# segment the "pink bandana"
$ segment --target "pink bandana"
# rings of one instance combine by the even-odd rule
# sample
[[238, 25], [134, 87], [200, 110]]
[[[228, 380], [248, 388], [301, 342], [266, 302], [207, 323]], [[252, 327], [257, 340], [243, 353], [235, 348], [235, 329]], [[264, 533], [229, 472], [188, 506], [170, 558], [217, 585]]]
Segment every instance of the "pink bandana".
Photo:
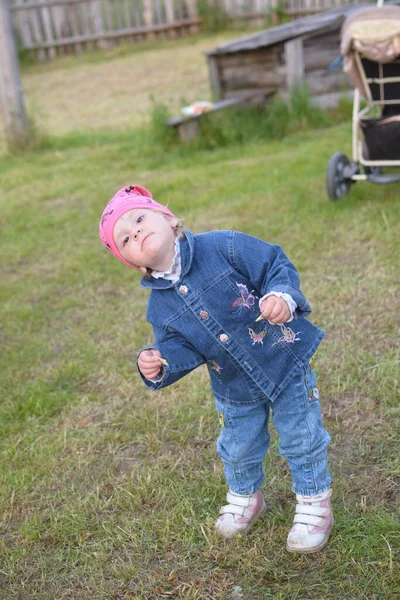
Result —
[[113, 232], [115, 224], [120, 217], [128, 211], [139, 208], [149, 209], [161, 212], [169, 216], [174, 217], [173, 213], [165, 206], [157, 202], [153, 199], [150, 191], [143, 187], [138, 185], [133, 186], [131, 185], [122, 188], [114, 195], [105, 208], [102, 214], [99, 227], [99, 233], [101, 241], [104, 247], [112, 253], [122, 262], [131, 268], [138, 268], [125, 260], [116, 246], [113, 236]]

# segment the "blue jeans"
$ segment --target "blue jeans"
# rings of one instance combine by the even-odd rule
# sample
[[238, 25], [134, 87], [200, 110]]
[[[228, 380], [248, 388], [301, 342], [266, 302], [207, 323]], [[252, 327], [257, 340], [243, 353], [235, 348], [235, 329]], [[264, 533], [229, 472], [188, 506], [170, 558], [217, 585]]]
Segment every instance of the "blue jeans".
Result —
[[256, 404], [242, 404], [228, 405], [217, 399], [216, 404], [222, 426], [216, 448], [223, 461], [226, 478], [230, 489], [239, 494], [252, 494], [259, 489], [264, 479], [263, 462], [270, 443], [268, 428], [270, 414], [272, 410], [272, 421], [280, 439], [279, 452], [287, 461], [291, 471], [293, 482], [292, 490], [297, 494], [315, 495], [330, 489], [331, 481], [328, 469], [327, 450], [330, 438], [322, 423], [315, 371], [308, 364], [289, 384], [279, 396], [272, 402], [266, 397]]

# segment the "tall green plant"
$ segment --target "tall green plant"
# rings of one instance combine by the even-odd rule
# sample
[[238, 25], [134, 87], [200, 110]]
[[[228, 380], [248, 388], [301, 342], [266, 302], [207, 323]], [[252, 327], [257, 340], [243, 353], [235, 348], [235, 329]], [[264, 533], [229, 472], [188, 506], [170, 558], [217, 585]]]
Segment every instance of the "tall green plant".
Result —
[[229, 17], [220, 0], [198, 0], [197, 4], [198, 10], [202, 23], [202, 29], [209, 32], [215, 32], [223, 30], [227, 28], [229, 23]]

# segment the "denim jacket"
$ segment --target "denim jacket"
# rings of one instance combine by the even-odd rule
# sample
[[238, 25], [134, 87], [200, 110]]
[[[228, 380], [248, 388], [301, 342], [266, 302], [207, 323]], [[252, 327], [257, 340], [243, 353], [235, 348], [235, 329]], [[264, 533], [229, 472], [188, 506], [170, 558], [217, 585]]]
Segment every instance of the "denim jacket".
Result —
[[[314, 354], [325, 333], [305, 318], [311, 311], [310, 306], [300, 290], [298, 273], [281, 248], [246, 234], [234, 231], [215, 231], [196, 235], [186, 231], [181, 243], [182, 274], [176, 283], [164, 279], [142, 278], [141, 285], [151, 289], [146, 316], [153, 328], [156, 342], [148, 347], [158, 349], [166, 362], [160, 382], [152, 382], [141, 376], [148, 388], [156, 390], [170, 385], [202, 364], [206, 364], [210, 375], [213, 394], [220, 401], [231, 404], [250, 404], [259, 402], [266, 395], [272, 402]], [[257, 300], [273, 290], [290, 294], [297, 304], [293, 320], [283, 326], [270, 324], [267, 320], [256, 321], [260, 314]]]

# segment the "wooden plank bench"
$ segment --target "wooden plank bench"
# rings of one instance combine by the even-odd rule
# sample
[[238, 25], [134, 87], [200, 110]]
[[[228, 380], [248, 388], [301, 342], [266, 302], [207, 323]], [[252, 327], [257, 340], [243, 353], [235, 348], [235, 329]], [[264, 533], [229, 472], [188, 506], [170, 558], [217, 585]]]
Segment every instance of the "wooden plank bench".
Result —
[[260, 104], [260, 97], [262, 97], [264, 102], [268, 96], [273, 94], [275, 92], [273, 91], [253, 93], [255, 92], [228, 98], [215, 103], [211, 109], [198, 114], [187, 116], [178, 116], [170, 118], [166, 122], [166, 126], [176, 127], [180, 140], [183, 142], [188, 142], [194, 139], [200, 135], [199, 119], [205, 114], [209, 114], [216, 111], [241, 105], [255, 103]]

